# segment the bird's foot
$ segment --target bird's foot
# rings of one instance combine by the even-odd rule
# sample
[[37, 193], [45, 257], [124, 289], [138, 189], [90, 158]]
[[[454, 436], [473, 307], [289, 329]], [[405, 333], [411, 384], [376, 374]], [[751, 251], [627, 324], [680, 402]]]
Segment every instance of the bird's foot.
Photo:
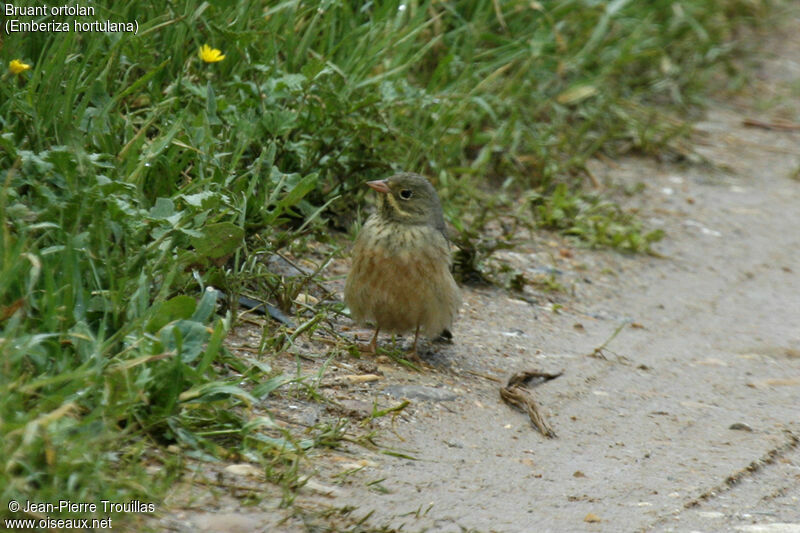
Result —
[[377, 346], [372, 343], [356, 343], [356, 347], [359, 352], [367, 354], [373, 354], [373, 355], [377, 353]]
[[406, 353], [406, 358], [411, 362], [417, 364], [424, 364], [424, 362], [420, 357], [416, 349], [417, 348], [415, 348]]
[[366, 344], [362, 343], [356, 342], [356, 346], [359, 351], [363, 353], [373, 354], [377, 354], [377, 346], [378, 330], [376, 330], [374, 334], [369, 343]]

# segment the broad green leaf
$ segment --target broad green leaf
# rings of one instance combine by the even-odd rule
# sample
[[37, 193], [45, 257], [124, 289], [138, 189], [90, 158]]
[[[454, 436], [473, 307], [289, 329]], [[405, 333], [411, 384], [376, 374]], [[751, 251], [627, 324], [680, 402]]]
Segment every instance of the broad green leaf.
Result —
[[202, 228], [202, 237], [194, 238], [190, 240], [199, 255], [204, 258], [214, 259], [218, 259], [234, 253], [240, 246], [244, 237], [244, 230], [240, 227], [229, 222], [220, 222], [222, 223], [211, 224]]
[[195, 299], [187, 295], [178, 295], [162, 303], [147, 323], [146, 330], [152, 333], [157, 332], [170, 322], [181, 319], [189, 319], [194, 312], [197, 306]]
[[150, 210], [149, 214], [152, 219], [167, 219], [175, 214], [175, 209], [174, 202], [168, 198], [157, 198], [154, 206]]

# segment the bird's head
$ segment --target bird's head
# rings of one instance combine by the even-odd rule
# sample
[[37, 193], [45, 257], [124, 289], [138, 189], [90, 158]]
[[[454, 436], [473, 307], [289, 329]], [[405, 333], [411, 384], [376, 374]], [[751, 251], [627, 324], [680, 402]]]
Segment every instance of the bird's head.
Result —
[[382, 194], [379, 197], [379, 216], [386, 220], [402, 224], [417, 225], [430, 225], [444, 232], [445, 226], [440, 201], [435, 189], [426, 178], [418, 174], [412, 173], [400, 173], [383, 180], [370, 181], [365, 184]]

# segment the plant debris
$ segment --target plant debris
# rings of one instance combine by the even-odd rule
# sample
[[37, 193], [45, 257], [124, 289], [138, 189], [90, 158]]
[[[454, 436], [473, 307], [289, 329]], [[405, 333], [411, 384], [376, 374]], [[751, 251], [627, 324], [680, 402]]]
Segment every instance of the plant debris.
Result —
[[553, 429], [549, 426], [544, 418], [539, 411], [537, 406], [531, 394], [526, 387], [529, 381], [538, 377], [537, 385], [561, 376], [563, 372], [553, 373], [548, 373], [535, 370], [517, 372], [510, 377], [506, 386], [500, 388], [500, 395], [504, 402], [526, 412], [534, 426], [547, 438], [554, 438], [557, 436]]

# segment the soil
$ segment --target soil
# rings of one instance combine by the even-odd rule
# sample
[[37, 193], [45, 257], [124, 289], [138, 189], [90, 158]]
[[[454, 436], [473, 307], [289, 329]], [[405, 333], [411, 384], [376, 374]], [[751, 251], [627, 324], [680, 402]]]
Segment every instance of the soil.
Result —
[[[420, 373], [385, 358], [339, 358], [330, 365], [319, 392], [338, 407], [293, 398], [275, 399], [270, 409], [309, 426], [342, 415], [364, 434], [375, 429], [378, 448], [348, 443], [334, 450], [314, 452], [314, 474], [289, 509], [278, 509], [273, 488], [261, 503], [246, 508], [224, 482], [214, 497], [173, 498], [174, 515], [160, 522], [165, 529], [205, 531], [301, 531], [305, 530], [490, 531], [723, 531], [800, 532], [800, 132], [800, 33], [793, 31], [766, 41], [746, 94], [711, 103], [704, 119], [695, 125], [694, 148], [705, 163], [679, 164], [638, 158], [592, 163], [591, 170], [607, 192], [643, 189], [621, 200], [651, 228], [664, 228], [667, 238], [655, 245], [658, 256], [587, 250], [553, 235], [538, 233], [498, 257], [533, 280], [545, 272], [566, 290], [550, 293], [529, 285], [521, 294], [494, 288], [463, 288], [464, 302], [451, 344], [431, 344]], [[528, 370], [564, 373], [529, 389], [557, 437], [547, 439], [533, 427], [526, 414], [502, 402], [498, 390], [513, 373]], [[231, 349], [258, 345], [261, 328], [243, 327], [231, 338]], [[321, 363], [286, 357], [285, 368], [310, 373]], [[406, 398], [410, 403], [394, 414], [368, 421], [372, 408], [398, 407]], [[221, 472], [246, 486], [247, 470]], [[333, 509], [328, 515], [300, 513], [297, 509]], [[331, 274], [346, 272], [346, 264], [332, 266]]]

